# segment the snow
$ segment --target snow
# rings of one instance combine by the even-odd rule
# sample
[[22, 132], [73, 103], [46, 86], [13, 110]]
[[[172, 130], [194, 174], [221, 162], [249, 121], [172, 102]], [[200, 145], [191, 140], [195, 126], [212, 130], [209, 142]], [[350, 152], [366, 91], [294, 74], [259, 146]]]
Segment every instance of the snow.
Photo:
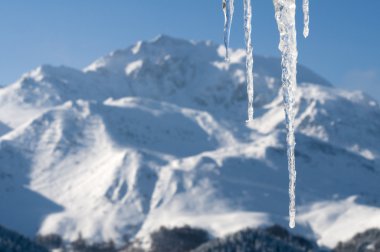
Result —
[[[375, 207], [370, 207], [358, 204], [355, 200], [357, 196], [353, 196], [348, 198], [337, 201], [328, 201], [316, 203], [306, 208], [301, 208], [300, 212], [299, 221], [302, 223], [309, 224], [319, 238], [319, 245], [330, 247], [336, 246], [339, 241], [346, 241], [350, 239], [359, 232], [363, 232], [371, 228], [379, 228], [380, 218], [380, 209]], [[334, 221], [334, 225], [330, 224]]]
[[144, 62], [142, 61], [144, 60], [138, 60], [133, 62], [132, 62], [126, 66], [126, 70], [125, 71], [127, 75], [129, 75], [141, 68]]
[[5, 124], [1, 122], [0, 123], [0, 137], [11, 131], [11, 128], [9, 127]]
[[[249, 226], [261, 226], [269, 222], [267, 215], [262, 213], [242, 212], [238, 212], [222, 214], [214, 213], [208, 214], [206, 213], [201, 215], [192, 213], [180, 212], [173, 210], [166, 210], [164, 211], [160, 211], [151, 215], [146, 221], [142, 229], [143, 230], [139, 235], [143, 237], [147, 237], [149, 233], [157, 230], [164, 225], [167, 227], [178, 227], [188, 225], [197, 227], [208, 230], [210, 234], [215, 237], [222, 237], [235, 232], [239, 231], [243, 228]], [[148, 243], [145, 246], [149, 245], [149, 240], [142, 240]], [[245, 222], [245, 226], [241, 224]]]
[[[0, 90], [0, 121], [8, 127], [8, 132], [0, 137], [0, 201], [8, 204], [0, 204], [0, 224], [28, 235], [58, 233], [68, 240], [76, 239], [80, 231], [85, 239], [121, 242], [124, 234], [145, 239], [149, 233], [162, 225], [178, 225], [187, 224], [204, 228], [218, 237], [249, 226], [254, 227], [276, 223], [284, 226], [289, 222], [286, 206], [288, 200], [286, 158], [286, 131], [282, 104], [280, 59], [255, 56], [256, 104], [255, 123], [247, 127], [240, 122], [246, 118], [245, 49], [231, 50], [229, 67], [224, 67], [225, 61], [221, 49], [225, 46], [204, 42], [192, 42], [161, 36], [151, 41], [145, 41], [108, 55], [91, 64], [91, 70], [82, 71], [63, 67], [45, 66]], [[371, 104], [372, 98], [362, 93], [336, 89], [305, 67], [299, 66], [299, 84], [295, 94], [295, 132], [300, 146], [297, 150], [298, 179], [297, 208], [298, 213], [297, 226], [292, 232], [317, 238], [318, 243], [333, 247], [336, 242], [369, 227], [380, 227], [379, 200], [380, 108]], [[18, 117], [12, 116], [25, 108], [33, 110], [34, 114]], [[125, 69], [134, 65], [129, 75]], [[349, 231], [345, 224], [346, 220], [350, 225]]]

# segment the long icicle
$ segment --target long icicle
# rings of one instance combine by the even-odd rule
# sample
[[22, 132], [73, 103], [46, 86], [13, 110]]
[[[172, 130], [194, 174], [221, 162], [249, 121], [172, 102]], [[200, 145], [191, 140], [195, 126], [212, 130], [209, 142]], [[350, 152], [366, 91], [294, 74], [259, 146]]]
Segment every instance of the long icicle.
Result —
[[289, 209], [289, 226], [293, 229], [295, 226], [295, 218], [296, 214], [295, 195], [296, 169], [295, 166], [295, 146], [294, 125], [295, 111], [294, 113], [296, 81], [297, 61], [298, 54], [297, 49], [295, 18], [296, 3], [295, 0], [273, 0], [275, 11], [275, 16], [278, 26], [280, 37], [279, 49], [282, 54], [282, 79], [283, 95], [287, 132], [287, 149], [289, 178], [289, 196], [290, 200]]
[[309, 0], [303, 0], [303, 7], [304, 23], [304, 27], [303, 34], [305, 38], [307, 38], [309, 34]]
[[244, 0], [244, 23], [245, 31], [246, 53], [246, 75], [247, 85], [248, 107], [248, 112], [247, 110], [248, 116], [247, 123], [252, 122], [253, 120], [254, 109], [253, 105], [254, 95], [253, 70], [253, 49], [251, 41], [251, 29], [252, 23], [251, 25], [252, 13], [251, 0]]
[[229, 62], [229, 44], [231, 27], [233, 18], [234, 10], [234, 0], [223, 0], [222, 4], [223, 6], [223, 11], [225, 20], [224, 27], [224, 41], [226, 52], [225, 58], [227, 62], [228, 60]]

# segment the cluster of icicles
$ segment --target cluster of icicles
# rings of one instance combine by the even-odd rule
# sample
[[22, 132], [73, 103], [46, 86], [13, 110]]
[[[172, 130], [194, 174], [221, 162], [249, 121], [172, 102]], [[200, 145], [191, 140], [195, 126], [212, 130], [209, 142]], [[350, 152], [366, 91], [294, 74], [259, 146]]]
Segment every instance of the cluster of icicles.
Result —
[[[287, 148], [289, 179], [289, 195], [290, 199], [289, 210], [289, 227], [295, 228], [295, 217], [296, 213], [295, 198], [295, 184], [296, 180], [295, 157], [295, 147], [294, 124], [295, 112], [294, 112], [296, 80], [297, 56], [298, 56], [296, 36], [296, 23], [295, 19], [296, 9], [296, 0], [273, 0], [275, 11], [275, 15], [280, 35], [279, 49], [282, 54], [282, 78], [283, 98], [287, 131]], [[251, 40], [251, 19], [252, 15], [251, 0], [244, 0], [244, 21], [246, 48], [246, 73], [248, 101], [248, 118], [247, 123], [252, 122], [254, 113], [253, 102], [254, 94], [253, 71], [253, 50]], [[224, 41], [226, 49], [226, 60], [229, 61], [229, 53], [228, 53], [230, 33], [234, 10], [234, 0], [223, 0], [223, 10], [225, 18], [224, 33]], [[303, 34], [306, 38], [309, 33], [309, 0], [303, 0], [304, 24], [304, 29]]]

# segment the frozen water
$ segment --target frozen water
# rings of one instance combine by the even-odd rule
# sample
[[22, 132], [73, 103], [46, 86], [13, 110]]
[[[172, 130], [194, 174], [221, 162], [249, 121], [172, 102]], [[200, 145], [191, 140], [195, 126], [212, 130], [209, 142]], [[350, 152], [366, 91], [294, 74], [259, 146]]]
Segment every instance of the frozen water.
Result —
[[253, 49], [251, 39], [251, 23], [252, 13], [251, 0], [244, 0], [244, 28], [245, 32], [246, 50], [246, 75], [247, 85], [248, 107], [248, 118], [247, 122], [252, 122], [253, 120], [253, 115], [254, 111], [253, 104], [254, 94], [253, 71]]
[[309, 34], [309, 0], [303, 0], [303, 5], [304, 21], [304, 27], [303, 34], [305, 38], [307, 38]]
[[296, 213], [295, 202], [295, 186], [296, 178], [295, 155], [294, 156], [295, 148], [294, 123], [295, 114], [294, 110], [295, 98], [297, 63], [297, 59], [298, 53], [297, 49], [295, 17], [296, 4], [295, 0], [274, 0], [275, 16], [277, 22], [280, 35], [280, 39], [279, 48], [282, 54], [282, 78], [283, 98], [287, 131], [287, 149], [289, 178], [289, 195], [290, 199], [289, 210], [289, 226], [294, 229], [295, 225], [295, 217]]
[[229, 47], [230, 34], [232, 22], [234, 11], [234, 0], [223, 0], [223, 4], [222, 2], [223, 7], [223, 11], [225, 19], [224, 28], [224, 42], [226, 50], [226, 61], [229, 61], [229, 51], [228, 53]]

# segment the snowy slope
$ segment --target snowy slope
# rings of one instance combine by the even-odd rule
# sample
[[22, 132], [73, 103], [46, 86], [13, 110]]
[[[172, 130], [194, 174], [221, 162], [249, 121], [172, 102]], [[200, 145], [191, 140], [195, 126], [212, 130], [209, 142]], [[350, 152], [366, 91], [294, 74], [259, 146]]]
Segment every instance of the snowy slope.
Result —
[[1, 122], [0, 123], [0, 136], [1, 136], [7, 133], [12, 129], [10, 128], [6, 125]]
[[[160, 36], [156, 40], [140, 42], [127, 49], [116, 51], [96, 61], [82, 71], [64, 67], [43, 66], [26, 74], [14, 83], [0, 90], [0, 198], [0, 218], [0, 224], [28, 235], [58, 233], [71, 240], [81, 234], [87, 239], [121, 241], [124, 235], [143, 237], [162, 225], [170, 226], [187, 224], [204, 228], [218, 237], [248, 226], [253, 227], [275, 223], [287, 226], [288, 198], [288, 174], [286, 162], [284, 115], [281, 103], [280, 78], [281, 72], [279, 59], [256, 56], [255, 66], [257, 119], [248, 129], [244, 123], [246, 114], [245, 61], [243, 50], [232, 50], [230, 66], [225, 63], [223, 47], [209, 42], [194, 42]], [[304, 67], [300, 66], [297, 99], [297, 200], [299, 217], [296, 232], [312, 236], [321, 244], [330, 246], [370, 227], [380, 227], [380, 142], [380, 108], [375, 101], [361, 92], [350, 92], [336, 89], [326, 80]]]

